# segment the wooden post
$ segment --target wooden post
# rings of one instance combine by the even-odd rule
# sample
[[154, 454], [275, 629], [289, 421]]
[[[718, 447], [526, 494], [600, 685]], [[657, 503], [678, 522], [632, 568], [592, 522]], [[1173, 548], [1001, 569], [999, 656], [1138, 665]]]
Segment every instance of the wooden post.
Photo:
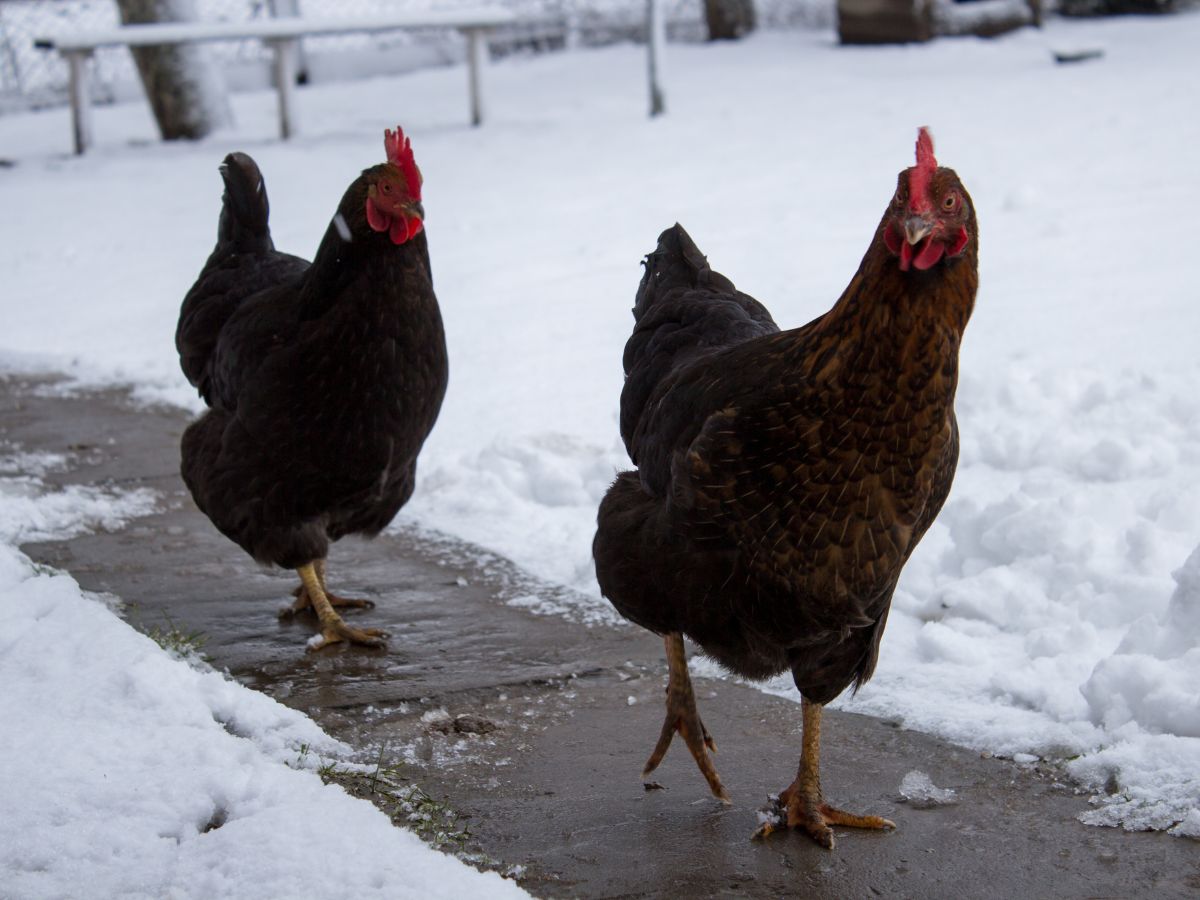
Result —
[[87, 64], [93, 52], [89, 50], [63, 51], [69, 68], [69, 96], [71, 109], [74, 151], [77, 155], [83, 155], [92, 143], [92, 114], [88, 84]]
[[289, 140], [296, 131], [296, 122], [294, 101], [295, 85], [296, 39], [274, 39], [269, 41], [274, 53], [273, 63], [275, 87], [278, 93], [278, 100], [281, 140]]
[[468, 71], [471, 121], [472, 126], [478, 126], [483, 122], [484, 112], [481, 83], [481, 69], [484, 63], [484, 55], [485, 49], [484, 42], [485, 30], [478, 28], [471, 28], [466, 31], [468, 42]]
[[665, 29], [661, 6], [658, 0], [647, 0], [647, 36], [649, 99], [649, 113], [652, 118], [662, 114], [666, 111], [665, 98], [660, 81], [665, 37]]
[[[301, 16], [299, 5], [299, 0], [268, 0], [267, 5], [272, 18], [297, 18]], [[294, 70], [296, 75], [296, 82], [302, 85], [308, 83], [308, 68], [303, 49], [303, 42], [297, 41], [292, 48]]]

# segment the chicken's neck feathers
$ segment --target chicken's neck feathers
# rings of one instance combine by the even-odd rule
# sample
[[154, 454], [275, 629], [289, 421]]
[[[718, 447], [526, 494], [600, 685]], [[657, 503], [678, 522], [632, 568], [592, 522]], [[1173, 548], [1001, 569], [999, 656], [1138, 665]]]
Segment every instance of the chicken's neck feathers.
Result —
[[[330, 224], [314, 258], [301, 292], [302, 318], [315, 318], [325, 314], [332, 306], [348, 302], [359, 304], [393, 304], [396, 298], [418, 297], [432, 290], [426, 233], [423, 231], [400, 246], [392, 244], [385, 234], [378, 234], [347, 225], [345, 212], [340, 210]], [[395, 286], [413, 281], [413, 274], [420, 272], [424, 285], [410, 285], [418, 291], [371, 289]], [[366, 286], [365, 290], [352, 290], [356, 286]], [[405, 310], [398, 308], [393, 311], [402, 315]]]
[[952, 395], [956, 381], [958, 351], [972, 309], [978, 282], [974, 245], [960, 258], [947, 260], [928, 272], [903, 272], [879, 239], [875, 241], [839, 300], [821, 319], [798, 331], [798, 351], [810, 367], [816, 361], [826, 376], [835, 375], [853, 380], [869, 375], [900, 379], [899, 388], [910, 373], [928, 368], [930, 379]]

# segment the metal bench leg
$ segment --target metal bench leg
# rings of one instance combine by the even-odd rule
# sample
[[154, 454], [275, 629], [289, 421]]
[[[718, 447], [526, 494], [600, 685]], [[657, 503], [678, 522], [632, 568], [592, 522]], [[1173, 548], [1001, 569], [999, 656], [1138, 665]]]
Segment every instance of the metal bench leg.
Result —
[[69, 97], [71, 109], [74, 150], [76, 155], [83, 155], [93, 142], [92, 117], [87, 66], [92, 50], [63, 52], [69, 68]]
[[466, 31], [468, 42], [468, 70], [471, 122], [472, 126], [478, 126], [483, 122], [484, 112], [481, 83], [481, 69], [484, 63], [485, 44], [484, 39], [486, 33], [483, 29], [473, 28]]
[[273, 67], [275, 84], [278, 95], [280, 130], [281, 139], [286, 140], [292, 137], [296, 130], [295, 107], [294, 103], [296, 72], [295, 67], [296, 54], [295, 49], [296, 41], [292, 39], [269, 41], [274, 53]]

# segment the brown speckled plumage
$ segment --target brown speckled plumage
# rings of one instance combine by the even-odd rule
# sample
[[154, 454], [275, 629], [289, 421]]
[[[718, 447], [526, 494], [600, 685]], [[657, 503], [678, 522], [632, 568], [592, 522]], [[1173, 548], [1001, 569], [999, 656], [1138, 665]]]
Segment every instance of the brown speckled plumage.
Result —
[[959, 191], [963, 202], [957, 213], [969, 236], [966, 246], [926, 270], [903, 270], [885, 244], [885, 229], [908, 208], [906, 172], [855, 276], [830, 312], [800, 328], [779, 332], [764, 308], [713, 271], [681, 226], [666, 230], [648, 259], [635, 310], [637, 324], [624, 353], [627, 381], [622, 400], [622, 433], [637, 470], [620, 474], [601, 505], [594, 551], [600, 588], [624, 616], [660, 634], [683, 632], [726, 668], [750, 678], [763, 678], [790, 670], [802, 695], [819, 705], [871, 677], [890, 602], [903, 565], [940, 510], [950, 489], [959, 449], [954, 405], [959, 344], [974, 302], [977, 284], [977, 229], [972, 205], [953, 170], [941, 168], [932, 177], [933, 196]]

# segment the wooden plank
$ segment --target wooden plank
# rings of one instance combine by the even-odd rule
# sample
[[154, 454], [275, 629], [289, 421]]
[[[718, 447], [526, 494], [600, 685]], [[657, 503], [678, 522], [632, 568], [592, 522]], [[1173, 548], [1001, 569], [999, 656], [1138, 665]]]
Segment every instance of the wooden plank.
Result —
[[71, 110], [74, 151], [78, 156], [84, 154], [92, 142], [92, 113], [88, 83], [88, 74], [87, 67], [92, 54], [89, 49], [65, 54], [69, 70], [69, 97]]
[[415, 28], [488, 29], [514, 23], [518, 19], [512, 11], [500, 9], [476, 9], [441, 12], [429, 12], [332, 19], [310, 18], [267, 19], [248, 22], [160, 23], [121, 26], [107, 29], [68, 31], [35, 36], [35, 47], [64, 51], [123, 45], [130, 46], [234, 40], [256, 38], [267, 40]]

